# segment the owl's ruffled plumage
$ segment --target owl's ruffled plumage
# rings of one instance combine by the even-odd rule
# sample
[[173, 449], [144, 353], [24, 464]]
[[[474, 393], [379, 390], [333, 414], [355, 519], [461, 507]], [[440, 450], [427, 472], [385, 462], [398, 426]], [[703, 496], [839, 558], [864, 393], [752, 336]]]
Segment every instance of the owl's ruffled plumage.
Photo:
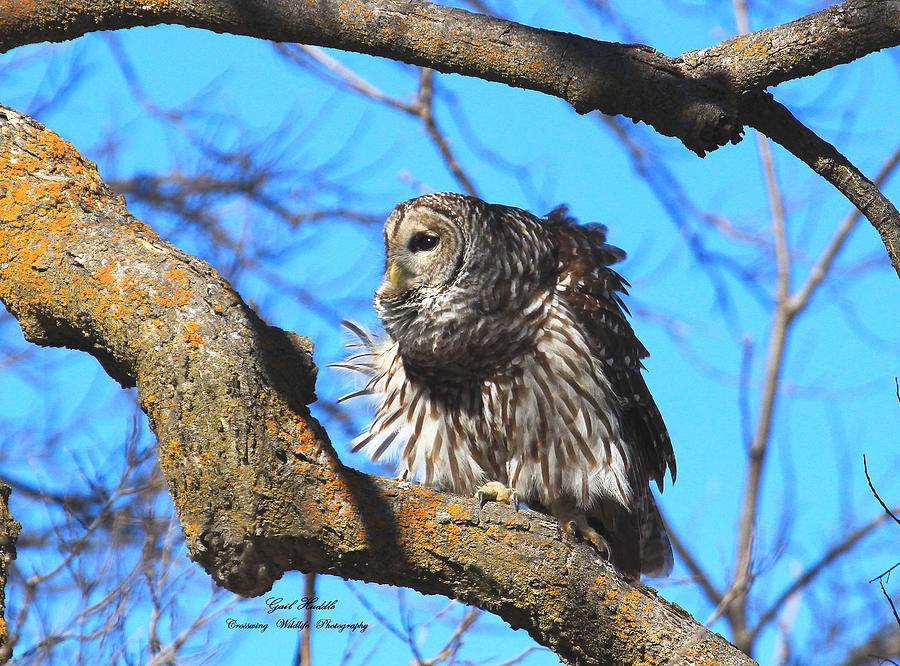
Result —
[[[665, 575], [672, 569], [671, 547], [648, 484], [651, 478], [661, 487], [667, 468], [675, 479], [675, 457], [664, 423], [643, 379], [641, 359], [648, 355], [626, 319], [625, 281], [608, 266], [624, 258], [624, 252], [606, 243], [606, 228], [596, 224], [580, 226], [561, 208], [540, 219], [520, 209], [488, 204], [479, 199], [455, 194], [430, 194], [398, 205], [384, 226], [390, 274], [400, 270], [409, 282], [400, 288], [386, 281], [376, 296], [376, 308], [388, 334], [377, 338], [353, 324], [355, 353], [341, 366], [366, 375], [365, 387], [350, 396], [369, 394], [376, 399], [376, 413], [368, 430], [355, 441], [354, 450], [363, 449], [372, 459], [398, 458], [400, 475], [470, 496], [487, 480], [499, 481], [516, 490], [519, 499], [538, 509], [551, 510], [561, 502], [573, 504], [610, 543], [613, 564], [628, 574]], [[409, 234], [433, 233], [445, 245], [427, 255], [414, 248]]]

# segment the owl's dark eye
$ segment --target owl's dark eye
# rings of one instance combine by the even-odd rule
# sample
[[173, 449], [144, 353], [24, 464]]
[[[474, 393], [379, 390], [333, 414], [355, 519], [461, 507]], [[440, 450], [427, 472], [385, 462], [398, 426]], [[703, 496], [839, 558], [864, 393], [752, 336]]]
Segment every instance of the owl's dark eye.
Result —
[[408, 246], [409, 250], [414, 253], [432, 250], [439, 244], [440, 238], [438, 235], [432, 232], [422, 231], [414, 234], [410, 239]]

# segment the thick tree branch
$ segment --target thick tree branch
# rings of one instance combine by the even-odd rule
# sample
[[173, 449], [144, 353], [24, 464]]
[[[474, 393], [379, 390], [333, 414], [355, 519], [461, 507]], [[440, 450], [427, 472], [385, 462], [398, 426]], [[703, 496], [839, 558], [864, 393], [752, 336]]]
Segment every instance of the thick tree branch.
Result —
[[16, 555], [16, 543], [21, 527], [9, 512], [8, 503], [10, 492], [10, 487], [0, 482], [0, 664], [6, 663], [12, 656], [12, 648], [9, 642], [9, 635], [7, 623], [5, 617], [5, 588], [7, 580], [9, 566]]
[[846, 64], [870, 53], [900, 44], [900, 0], [850, 0], [782, 25], [739, 36], [710, 48], [684, 54], [682, 58], [692, 73], [726, 72], [734, 90], [741, 92], [759, 90], [790, 80], [810, 75], [841, 64]]
[[102, 0], [72, 3], [68, 0], [42, 0], [39, 10], [33, 1], [0, 4], [0, 53], [27, 43], [72, 39], [91, 31], [171, 23], [274, 40], [332, 47], [388, 57], [445, 72], [459, 73], [543, 92], [564, 99], [582, 113], [594, 110], [644, 121], [664, 135], [679, 137], [687, 147], [701, 154], [741, 137], [738, 95], [854, 60], [870, 52], [900, 43], [900, 0], [852, 0], [787, 24], [733, 39], [708, 49], [686, 53], [672, 59], [647, 46], [610, 43], [533, 27], [418, 0], [318, 0], [314, 3], [289, 0], [161, 0]]
[[32, 120], [0, 106], [0, 297], [33, 343], [87, 350], [124, 386], [137, 385], [140, 402], [159, 441], [160, 458], [191, 555], [224, 587], [244, 595], [262, 594], [288, 569], [404, 586], [456, 598], [494, 612], [567, 659], [586, 664], [662, 661], [678, 654], [684, 663], [749, 664], [751, 660], [651, 589], [622, 579], [588, 548], [560, 539], [554, 524], [540, 514], [495, 506], [481, 512], [474, 500], [435, 493], [421, 486], [368, 476], [344, 467], [305, 405], [313, 399], [314, 368], [304, 339], [263, 323], [212, 267], [171, 247], [127, 212], [123, 202], [102, 183], [95, 169], [68, 144]]

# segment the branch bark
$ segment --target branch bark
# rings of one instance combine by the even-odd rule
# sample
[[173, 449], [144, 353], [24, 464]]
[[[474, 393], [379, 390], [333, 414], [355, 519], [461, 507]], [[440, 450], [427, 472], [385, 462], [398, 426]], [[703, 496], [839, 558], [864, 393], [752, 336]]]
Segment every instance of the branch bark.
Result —
[[5, 588], [7, 580], [9, 564], [16, 558], [16, 542], [22, 526], [11, 516], [8, 506], [8, 501], [10, 493], [10, 487], [0, 482], [0, 664], [5, 664], [12, 656], [12, 647], [9, 643], [8, 627], [5, 617]]
[[63, 346], [90, 352], [122, 386], [137, 386], [139, 400], [158, 439], [160, 459], [191, 555], [221, 585], [242, 595], [262, 595], [286, 570], [325, 573], [445, 595], [493, 611], [566, 659], [586, 664], [663, 661], [679, 654], [684, 663], [751, 664], [752, 660], [642, 584], [624, 580], [588, 548], [562, 539], [543, 515], [499, 506], [480, 511], [475, 500], [437, 493], [421, 486], [368, 476], [343, 466], [306, 405], [313, 400], [315, 370], [306, 339], [265, 324], [209, 265], [174, 248], [129, 214], [123, 201], [102, 184], [94, 166], [51, 131], [12, 110], [0, 106], [0, 299], [18, 320], [27, 339], [40, 345]]

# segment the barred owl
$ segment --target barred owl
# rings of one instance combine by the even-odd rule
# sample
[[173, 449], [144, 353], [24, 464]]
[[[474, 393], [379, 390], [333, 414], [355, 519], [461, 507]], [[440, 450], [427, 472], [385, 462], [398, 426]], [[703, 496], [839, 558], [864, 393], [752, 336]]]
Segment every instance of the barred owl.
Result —
[[489, 204], [474, 197], [443, 193], [426, 195], [397, 205], [385, 223], [386, 271], [374, 303], [387, 335], [379, 338], [351, 323], [346, 324], [359, 336], [354, 355], [338, 366], [360, 372], [367, 378], [363, 388], [343, 398], [372, 395], [377, 403], [373, 423], [353, 444], [376, 460], [388, 455], [399, 459], [399, 475], [461, 494], [516, 500], [556, 516], [563, 530], [587, 540], [625, 574], [666, 575], [672, 568], [672, 550], [649, 486], [650, 478], [661, 488], [667, 467], [674, 482], [676, 470], [672, 445], [659, 412], [641, 374], [641, 359], [649, 355], [628, 324], [622, 299], [627, 282], [608, 266], [624, 258], [623, 251], [606, 243], [606, 228], [600, 224], [579, 225], [560, 207], [541, 219], [519, 208]]

